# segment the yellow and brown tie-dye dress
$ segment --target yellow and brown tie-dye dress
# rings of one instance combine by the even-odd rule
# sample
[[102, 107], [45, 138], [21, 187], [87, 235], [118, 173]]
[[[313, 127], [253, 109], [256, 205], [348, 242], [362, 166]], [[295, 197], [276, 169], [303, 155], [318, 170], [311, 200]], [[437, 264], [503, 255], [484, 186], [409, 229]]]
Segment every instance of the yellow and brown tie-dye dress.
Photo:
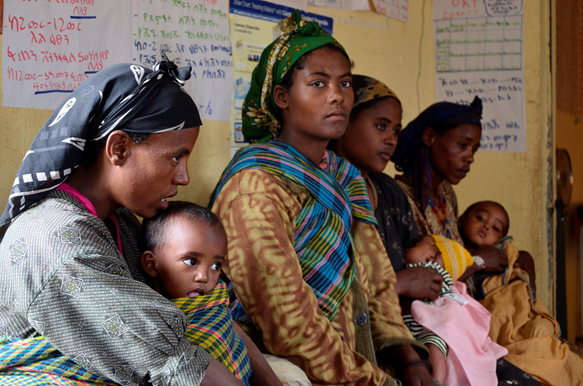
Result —
[[[225, 273], [234, 285], [235, 293], [253, 323], [243, 327], [266, 352], [286, 358], [303, 369], [314, 384], [371, 385], [392, 385], [396, 382], [376, 365], [375, 352], [392, 345], [407, 344], [419, 347], [403, 322], [397, 295], [394, 289], [396, 277], [375, 226], [355, 221], [351, 232], [354, 244], [357, 278], [341, 303], [338, 311], [332, 322], [321, 312], [313, 290], [303, 279], [302, 272], [294, 247], [295, 220], [310, 193], [307, 189], [284, 178], [279, 178], [261, 170], [247, 169], [234, 174], [224, 185], [213, 206], [213, 211], [219, 215], [228, 234], [229, 248]], [[379, 362], [379, 366], [391, 365]]]

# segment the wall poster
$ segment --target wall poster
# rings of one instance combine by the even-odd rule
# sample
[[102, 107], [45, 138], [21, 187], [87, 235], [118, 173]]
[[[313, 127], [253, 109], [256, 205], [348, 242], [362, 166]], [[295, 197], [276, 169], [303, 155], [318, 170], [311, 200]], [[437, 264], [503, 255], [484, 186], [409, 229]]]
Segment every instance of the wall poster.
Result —
[[484, 107], [482, 121], [483, 130], [480, 146], [480, 151], [503, 152], [526, 152], [526, 136], [523, 59], [523, 25], [522, 0], [434, 0], [434, 25], [436, 72], [435, 79], [435, 101], [449, 101], [464, 104], [470, 104], [476, 95], [482, 99]]
[[[262, 1], [230, 0], [230, 26], [234, 64], [234, 95], [231, 107], [231, 145], [233, 151], [246, 144], [242, 131], [241, 115], [243, 100], [250, 86], [251, 74], [258, 62], [264, 48], [280, 35], [278, 23], [293, 12], [293, 8]], [[300, 11], [304, 19], [318, 21], [324, 30], [332, 34], [333, 24], [333, 19], [325, 16]]]

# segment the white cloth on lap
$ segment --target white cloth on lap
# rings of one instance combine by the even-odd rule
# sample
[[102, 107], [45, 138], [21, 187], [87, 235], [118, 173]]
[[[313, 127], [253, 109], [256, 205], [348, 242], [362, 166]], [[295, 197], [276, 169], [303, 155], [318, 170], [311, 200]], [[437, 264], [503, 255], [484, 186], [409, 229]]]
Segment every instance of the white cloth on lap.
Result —
[[272, 369], [284, 386], [312, 386], [312, 384], [305, 373], [301, 368], [284, 358], [264, 353], [262, 354]]

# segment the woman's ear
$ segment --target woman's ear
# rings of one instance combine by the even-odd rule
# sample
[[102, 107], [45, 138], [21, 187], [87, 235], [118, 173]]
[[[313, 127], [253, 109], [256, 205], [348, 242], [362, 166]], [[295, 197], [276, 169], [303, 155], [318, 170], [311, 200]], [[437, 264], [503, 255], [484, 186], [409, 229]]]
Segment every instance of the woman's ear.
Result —
[[116, 130], [110, 134], [107, 140], [105, 147], [105, 152], [106, 156], [110, 162], [114, 165], [118, 166], [123, 164], [127, 159], [129, 153], [128, 150], [129, 146], [132, 142], [132, 141], [128, 134], [121, 130]]
[[437, 135], [437, 133], [431, 127], [427, 127], [423, 130], [422, 135], [422, 140], [426, 146], [431, 146], [434, 142]]
[[141, 256], [141, 264], [143, 268], [147, 275], [151, 277], [155, 277], [157, 276], [156, 265], [156, 260], [157, 258], [155, 254], [151, 251], [145, 251]]
[[273, 90], [273, 96], [275, 104], [281, 109], [284, 109], [288, 107], [288, 91], [281, 85], [276, 85]]

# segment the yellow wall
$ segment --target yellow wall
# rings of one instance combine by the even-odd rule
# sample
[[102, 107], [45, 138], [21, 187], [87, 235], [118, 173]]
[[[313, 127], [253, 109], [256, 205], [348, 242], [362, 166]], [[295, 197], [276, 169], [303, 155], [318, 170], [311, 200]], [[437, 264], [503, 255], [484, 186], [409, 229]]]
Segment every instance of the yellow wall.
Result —
[[[552, 175], [552, 160], [554, 156], [553, 108], [552, 104], [550, 44], [550, 6], [548, 1], [524, 1], [524, 39], [525, 87], [527, 138], [527, 153], [477, 153], [472, 171], [457, 189], [461, 211], [477, 200], [489, 199], [502, 203], [508, 211], [511, 220], [510, 235], [514, 236], [514, 243], [518, 248], [528, 250], [534, 258], [536, 264], [538, 296], [552, 310], [554, 306], [554, 251], [548, 251], [547, 225], [554, 227], [552, 216], [547, 220], [547, 204], [553, 205], [554, 201], [552, 197], [554, 182], [548, 188], [548, 182]], [[554, 235], [551, 234], [550, 241], [554, 246]]]
[[[527, 135], [527, 153], [500, 153], [478, 152], [470, 174], [455, 188], [458, 197], [460, 212], [474, 202], [487, 199], [501, 202], [509, 213], [511, 220], [510, 234], [514, 237], [514, 243], [518, 248], [528, 250], [534, 257], [537, 270], [538, 295], [551, 310], [554, 305], [554, 259], [548, 257], [554, 255], [554, 251], [549, 251], [547, 243], [547, 217], [548, 179], [552, 174], [550, 170], [554, 150], [552, 126], [552, 110], [550, 62], [550, 5], [546, 1], [524, 1], [524, 39], [525, 87]], [[403, 123], [410, 122], [420, 111], [417, 102], [417, 89], [420, 94], [421, 110], [434, 101], [433, 69], [434, 65], [431, 22], [431, 2], [427, 2], [425, 13], [425, 31], [419, 59], [421, 2], [410, 2], [410, 23], [406, 26], [400, 23], [393, 22], [389, 29], [390, 41], [389, 50], [398, 54], [388, 53], [390, 62], [386, 67], [390, 71], [386, 74], [374, 68], [370, 69], [372, 75], [388, 82], [403, 101], [404, 110]], [[420, 59], [422, 71], [418, 87], [416, 81]], [[363, 54], [369, 45], [356, 42]], [[395, 171], [390, 163], [385, 172], [394, 176]], [[351, 40], [341, 42], [347, 46]], [[357, 59], [356, 72], [360, 71]], [[551, 196], [550, 203], [554, 202]]]
[[[461, 209], [475, 201], [486, 198], [500, 201], [508, 208], [512, 221], [511, 231], [518, 246], [531, 252], [536, 261], [540, 296], [547, 305], [551, 304], [552, 269], [549, 265], [546, 238], [545, 216], [547, 167], [546, 160], [553, 147], [548, 148], [550, 124], [550, 75], [548, 42], [549, 30], [549, 5], [544, 1], [524, 1], [524, 29], [526, 76], [527, 153], [478, 153], [472, 172], [457, 188]], [[335, 36], [346, 48], [355, 63], [354, 72], [373, 76], [387, 83], [399, 96], [404, 107], [403, 123], [409, 122], [423, 109], [434, 102], [434, 68], [432, 10], [432, 1], [409, 1], [409, 23], [386, 19], [384, 16], [370, 12], [355, 12], [333, 11], [313, 7], [310, 11], [335, 17]], [[229, 125], [225, 122], [205, 122], [190, 162], [192, 184], [181, 189], [178, 198], [205, 204], [214, 185], [229, 158]], [[0, 152], [2, 159], [0, 166], [0, 206], [4, 206], [20, 161], [33, 137], [49, 115], [49, 111], [0, 107]], [[368, 23], [374, 27], [365, 27], [361, 23]], [[353, 23], [342, 20], [352, 18]], [[394, 175], [390, 167], [387, 173]]]

